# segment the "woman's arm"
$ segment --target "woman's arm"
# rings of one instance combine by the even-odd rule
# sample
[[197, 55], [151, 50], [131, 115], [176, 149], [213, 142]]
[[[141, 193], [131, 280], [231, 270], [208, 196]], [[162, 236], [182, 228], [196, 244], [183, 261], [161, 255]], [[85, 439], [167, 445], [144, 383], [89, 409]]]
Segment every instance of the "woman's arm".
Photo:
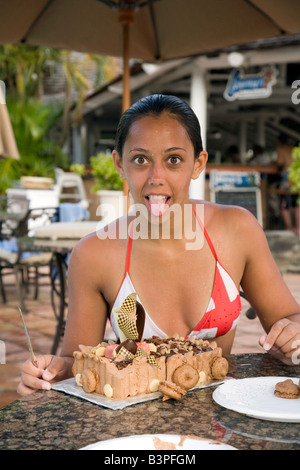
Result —
[[105, 261], [101, 255], [101, 251], [99, 245], [102, 241], [94, 237], [82, 240], [74, 249], [70, 261], [68, 271], [68, 288], [69, 298], [68, 313], [65, 332], [61, 354], [62, 356], [73, 357], [73, 351], [77, 350], [79, 344], [94, 346], [103, 340], [107, 317], [107, 304], [102, 294], [103, 287], [105, 284], [105, 274], [107, 270], [105, 265]]
[[245, 217], [245, 225], [242, 230], [242, 239], [246, 251], [245, 258], [246, 262], [241, 284], [246, 295], [249, 301], [255, 310], [267, 334], [266, 336], [261, 338], [260, 343], [265, 349], [283, 361], [292, 364], [292, 357], [295, 356], [295, 351], [300, 345], [300, 308], [284, 281], [282, 276], [271, 254], [264, 232], [253, 216], [250, 214]]
[[101, 264], [101, 252], [99, 245], [100, 241], [95, 237], [88, 237], [80, 242], [73, 250], [68, 269], [69, 304], [66, 327], [60, 356], [54, 356], [50, 354], [37, 357], [38, 369], [30, 361], [26, 361], [23, 366], [21, 380], [17, 391], [22, 395], [27, 395], [39, 389], [50, 390], [52, 381], [58, 381], [72, 376], [73, 351], [78, 349], [78, 344], [96, 345], [102, 340], [105, 328], [107, 315], [107, 305], [101, 293], [101, 287], [105, 281], [105, 257]]

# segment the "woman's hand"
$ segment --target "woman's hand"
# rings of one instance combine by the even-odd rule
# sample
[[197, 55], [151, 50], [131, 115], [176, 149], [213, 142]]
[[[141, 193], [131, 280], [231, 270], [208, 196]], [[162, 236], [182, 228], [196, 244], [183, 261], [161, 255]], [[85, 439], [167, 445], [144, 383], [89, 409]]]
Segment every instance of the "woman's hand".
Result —
[[300, 323], [292, 321], [287, 318], [283, 318], [275, 323], [271, 328], [267, 336], [261, 336], [259, 343], [266, 351], [286, 364], [291, 365], [296, 365], [300, 364]]
[[68, 368], [65, 358], [51, 355], [45, 355], [37, 357], [38, 367], [34, 367], [30, 359], [23, 364], [21, 380], [18, 386], [17, 391], [19, 394], [24, 396], [39, 390], [50, 390], [53, 379], [60, 380], [66, 376]]

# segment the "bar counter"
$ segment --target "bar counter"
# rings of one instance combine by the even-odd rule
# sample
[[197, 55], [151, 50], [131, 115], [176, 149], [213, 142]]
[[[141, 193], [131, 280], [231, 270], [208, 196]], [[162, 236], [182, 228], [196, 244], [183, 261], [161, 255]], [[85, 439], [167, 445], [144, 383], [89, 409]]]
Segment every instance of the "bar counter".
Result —
[[233, 163], [207, 163], [205, 172], [209, 174], [211, 170], [228, 171], [251, 172], [255, 171], [261, 174], [267, 174], [274, 175], [278, 174], [278, 167], [275, 163], [263, 165], [254, 164], [250, 165], [251, 164]]

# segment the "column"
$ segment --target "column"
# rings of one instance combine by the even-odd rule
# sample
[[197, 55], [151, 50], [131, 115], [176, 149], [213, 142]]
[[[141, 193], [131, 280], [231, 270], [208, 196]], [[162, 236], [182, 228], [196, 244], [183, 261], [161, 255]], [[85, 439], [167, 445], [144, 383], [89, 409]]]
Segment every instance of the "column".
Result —
[[240, 159], [241, 163], [246, 163], [247, 151], [247, 120], [241, 120], [240, 124], [239, 133], [239, 149]]
[[[206, 69], [201, 64], [201, 62], [195, 62], [192, 73], [191, 80], [190, 105], [198, 118], [201, 128], [201, 135], [204, 149], [206, 150], [207, 115], [207, 94]], [[203, 171], [197, 180], [192, 180], [190, 186], [190, 197], [193, 199], [204, 199], [205, 193], [205, 171]]]
[[261, 117], [260, 115], [257, 121], [257, 141], [256, 143], [262, 147], [265, 148], [266, 144], [265, 124], [265, 117], [262, 115]]
[[82, 163], [82, 153], [81, 132], [81, 128], [82, 127], [78, 126], [72, 128], [72, 162], [75, 163]]

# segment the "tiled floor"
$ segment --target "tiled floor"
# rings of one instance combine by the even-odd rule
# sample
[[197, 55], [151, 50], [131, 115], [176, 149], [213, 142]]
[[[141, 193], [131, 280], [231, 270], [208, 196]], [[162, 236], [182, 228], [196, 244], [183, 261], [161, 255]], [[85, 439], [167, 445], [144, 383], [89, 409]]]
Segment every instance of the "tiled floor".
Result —
[[[5, 306], [0, 300], [0, 407], [14, 400], [19, 398], [16, 389], [20, 377], [22, 364], [29, 356], [25, 337], [20, 316], [18, 310], [18, 301], [16, 297], [14, 285], [7, 288], [8, 298], [8, 302]], [[52, 342], [56, 324], [50, 303], [50, 291], [48, 286], [43, 286], [40, 291], [39, 299], [36, 301], [28, 299], [27, 304], [29, 312], [25, 317], [26, 324], [30, 334], [33, 348], [36, 354], [50, 353]], [[264, 333], [258, 319], [252, 320], [247, 319], [244, 313], [248, 306], [247, 302], [242, 299], [243, 311], [237, 330], [235, 341], [232, 353], [257, 352], [262, 352], [261, 348], [258, 344], [259, 337]], [[298, 302], [300, 303], [300, 274], [285, 274], [284, 278]], [[5, 365], [3, 360], [3, 349], [5, 349]]]

